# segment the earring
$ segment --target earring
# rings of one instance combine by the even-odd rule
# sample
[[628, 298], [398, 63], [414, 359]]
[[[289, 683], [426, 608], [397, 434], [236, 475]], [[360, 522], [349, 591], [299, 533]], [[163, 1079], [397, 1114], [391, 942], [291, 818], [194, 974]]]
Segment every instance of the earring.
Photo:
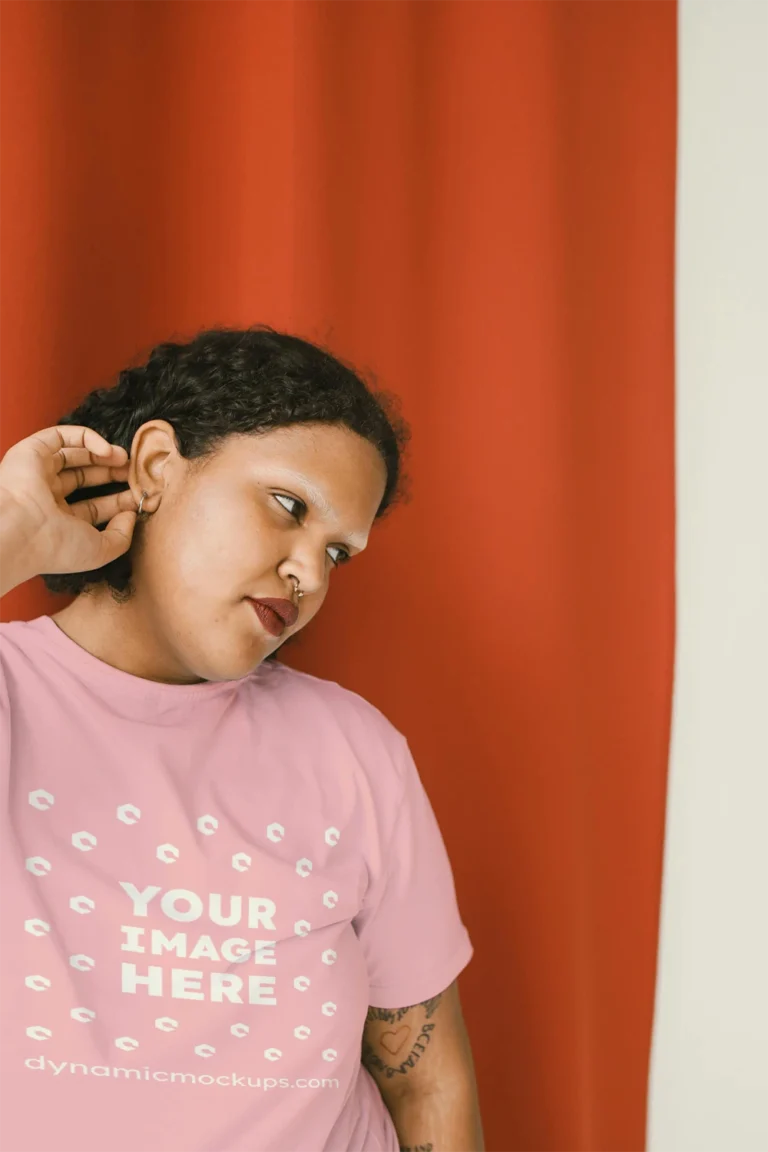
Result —
[[137, 516], [141, 515], [142, 511], [142, 508], [145, 498], [147, 498], [148, 494], [146, 491], [142, 491], [141, 499], [139, 503], [137, 512]]

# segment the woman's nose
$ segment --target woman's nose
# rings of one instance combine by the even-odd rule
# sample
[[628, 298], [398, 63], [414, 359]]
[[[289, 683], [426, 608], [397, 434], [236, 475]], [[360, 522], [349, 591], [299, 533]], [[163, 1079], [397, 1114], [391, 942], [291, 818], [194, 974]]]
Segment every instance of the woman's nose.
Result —
[[291, 582], [292, 592], [296, 592], [296, 581], [298, 581], [298, 588], [306, 595], [311, 595], [322, 589], [325, 581], [325, 564], [311, 559], [304, 558], [300, 559], [295, 558], [291, 560], [286, 560], [281, 570], [281, 574]]

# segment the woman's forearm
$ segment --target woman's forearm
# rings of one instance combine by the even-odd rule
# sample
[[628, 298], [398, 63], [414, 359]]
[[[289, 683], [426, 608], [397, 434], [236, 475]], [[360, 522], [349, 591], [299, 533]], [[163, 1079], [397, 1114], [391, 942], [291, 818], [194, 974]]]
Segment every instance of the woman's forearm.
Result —
[[388, 1106], [397, 1130], [401, 1152], [484, 1152], [484, 1139], [477, 1096], [473, 1086], [468, 1085], [466, 1091], [445, 1090], [426, 1093], [403, 1093], [395, 1100], [388, 1101]]
[[11, 494], [0, 487], [0, 596], [4, 595], [12, 589], [37, 574], [32, 556], [32, 541], [36, 527], [29, 516]]

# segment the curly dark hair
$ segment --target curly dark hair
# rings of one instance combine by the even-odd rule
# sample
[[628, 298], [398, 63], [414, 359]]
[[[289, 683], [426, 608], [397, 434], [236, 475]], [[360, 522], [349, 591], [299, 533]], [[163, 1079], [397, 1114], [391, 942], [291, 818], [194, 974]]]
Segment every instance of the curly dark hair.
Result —
[[[343, 425], [372, 443], [382, 455], [387, 475], [385, 491], [375, 518], [380, 519], [406, 492], [401, 460], [411, 432], [399, 413], [397, 397], [366, 384], [358, 371], [319, 345], [263, 324], [244, 329], [214, 328], [201, 331], [187, 343], [163, 342], [152, 348], [145, 363], [122, 370], [113, 386], [95, 389], [56, 423], [86, 425], [129, 452], [139, 426], [156, 417], [172, 424], [182, 456], [200, 461], [212, 456], [230, 434], [266, 431], [290, 425], [309, 423]], [[107, 584], [116, 600], [125, 601], [133, 595], [131, 554], [144, 526], [138, 521], [130, 550], [97, 570], [79, 573], [42, 575], [50, 592], [78, 594], [96, 585]], [[127, 489], [126, 482], [75, 490], [66, 500], [73, 502]]]

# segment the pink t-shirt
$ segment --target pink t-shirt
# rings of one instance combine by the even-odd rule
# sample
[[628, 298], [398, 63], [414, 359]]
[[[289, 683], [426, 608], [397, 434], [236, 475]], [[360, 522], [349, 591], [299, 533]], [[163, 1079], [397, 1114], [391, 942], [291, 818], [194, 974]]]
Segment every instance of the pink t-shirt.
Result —
[[3, 777], [0, 970], [2, 993], [2, 1151], [20, 1152], [398, 1152], [397, 1132], [374, 1080], [361, 1063], [361, 1037], [368, 1006], [397, 1007], [418, 1004], [446, 988], [468, 963], [474, 950], [457, 908], [452, 872], [436, 819], [405, 739], [375, 706], [338, 684], [268, 661], [240, 680], [181, 686], [150, 682], [111, 667], [78, 646], [47, 616], [0, 625], [0, 759]]

